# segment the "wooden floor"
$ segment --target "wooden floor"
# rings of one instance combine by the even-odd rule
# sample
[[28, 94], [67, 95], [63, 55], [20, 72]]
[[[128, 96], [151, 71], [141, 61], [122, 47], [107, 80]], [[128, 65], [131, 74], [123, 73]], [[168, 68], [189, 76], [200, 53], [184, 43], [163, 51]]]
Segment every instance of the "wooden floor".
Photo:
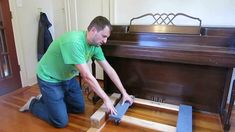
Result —
[[[39, 92], [37, 85], [34, 86], [22, 88], [14, 92], [4, 96], [0, 96], [0, 114], [1, 112], [0, 121], [0, 132], [74, 132], [87, 131], [90, 127], [90, 116], [98, 109], [102, 102], [100, 102], [94, 105], [85, 97], [86, 103], [86, 113], [77, 115], [71, 113], [69, 119], [70, 121], [67, 127], [61, 129], [55, 128], [43, 121], [34, 116], [30, 113], [26, 112], [24, 113], [18, 112], [18, 109], [27, 101], [29, 97], [37, 95]], [[139, 106], [133, 106], [127, 111], [126, 115], [132, 116], [152, 121], [157, 121], [155, 122], [163, 123], [174, 126], [176, 125], [177, 117], [177, 113], [150, 109], [143, 108]], [[219, 118], [217, 115], [213, 115], [198, 113], [193, 113], [193, 130], [197, 132], [214, 132], [219, 131], [217, 132], [223, 131], [221, 127]], [[101, 131], [108, 132], [130, 132], [128, 131], [136, 132], [151, 131], [151, 130], [140, 128], [136, 126], [132, 126], [121, 122], [118, 126], [109, 120], [106, 125]], [[230, 131], [233, 132], [235, 131], [235, 113], [233, 110], [232, 121], [232, 125]]]

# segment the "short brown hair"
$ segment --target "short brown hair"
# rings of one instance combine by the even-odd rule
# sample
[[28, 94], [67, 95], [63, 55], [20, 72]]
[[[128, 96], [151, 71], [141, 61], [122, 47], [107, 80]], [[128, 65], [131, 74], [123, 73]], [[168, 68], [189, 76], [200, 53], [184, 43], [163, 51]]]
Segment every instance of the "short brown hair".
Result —
[[94, 27], [98, 30], [97, 31], [103, 30], [107, 25], [111, 32], [112, 28], [110, 21], [105, 17], [101, 16], [98, 16], [94, 18], [89, 25], [87, 29], [89, 32], [93, 26]]

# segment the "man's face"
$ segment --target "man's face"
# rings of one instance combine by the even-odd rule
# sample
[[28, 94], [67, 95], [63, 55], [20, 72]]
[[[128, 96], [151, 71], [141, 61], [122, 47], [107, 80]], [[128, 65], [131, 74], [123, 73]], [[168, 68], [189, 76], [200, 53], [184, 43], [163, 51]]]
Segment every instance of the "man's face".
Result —
[[97, 31], [95, 28], [94, 33], [92, 37], [92, 45], [98, 46], [102, 46], [101, 45], [106, 43], [108, 38], [110, 35], [110, 29], [106, 26], [103, 30]]

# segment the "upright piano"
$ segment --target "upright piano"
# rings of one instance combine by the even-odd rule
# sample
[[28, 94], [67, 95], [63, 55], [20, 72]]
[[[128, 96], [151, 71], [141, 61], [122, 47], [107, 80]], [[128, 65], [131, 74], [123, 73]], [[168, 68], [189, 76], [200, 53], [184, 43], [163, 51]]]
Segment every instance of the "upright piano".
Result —
[[[111, 35], [108, 40], [107, 44], [102, 47], [107, 60], [116, 71], [128, 93], [137, 97], [150, 100], [174, 104], [178, 105], [181, 104], [191, 105], [195, 111], [204, 111], [219, 114], [221, 118], [221, 122], [225, 130], [230, 129], [230, 122], [229, 122], [234, 101], [235, 92], [233, 83], [231, 95], [229, 95], [229, 91], [233, 70], [235, 66], [235, 28], [223, 27], [182, 26], [168, 25], [133, 25], [114, 25]], [[117, 89], [105, 73], [104, 80], [104, 88], [107, 93], [117, 92]]]

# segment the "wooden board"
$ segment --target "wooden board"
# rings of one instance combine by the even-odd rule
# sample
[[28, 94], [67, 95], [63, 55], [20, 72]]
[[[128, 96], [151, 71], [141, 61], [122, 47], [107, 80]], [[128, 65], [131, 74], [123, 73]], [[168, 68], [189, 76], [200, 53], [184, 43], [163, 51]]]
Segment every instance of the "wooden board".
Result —
[[[121, 120], [121, 122], [123, 122], [134, 125], [142, 127], [153, 130], [160, 131], [166, 130], [170, 132], [172, 132], [176, 131], [176, 128], [177, 127], [164, 124], [146, 120], [124, 115]], [[106, 117], [106, 113], [104, 107], [104, 103], [91, 117], [91, 128], [87, 131], [92, 132], [101, 131], [104, 126], [105, 126], [106, 122], [105, 117]], [[178, 106], [164, 103], [159, 103], [152, 101], [143, 99], [135, 98], [134, 99], [134, 103], [136, 104], [140, 104], [145, 106], [156, 107], [163, 109], [171, 110], [174, 111], [178, 111], [179, 109], [179, 107]], [[115, 93], [109, 98], [112, 100], [113, 104], [120, 98], [120, 94]]]
[[[98, 128], [98, 129], [103, 125], [105, 121], [106, 111], [105, 104], [104, 104], [90, 117], [91, 123], [91, 127], [94, 128]], [[115, 93], [111, 95], [110, 98], [113, 104], [115, 104], [120, 97], [120, 94]]]

